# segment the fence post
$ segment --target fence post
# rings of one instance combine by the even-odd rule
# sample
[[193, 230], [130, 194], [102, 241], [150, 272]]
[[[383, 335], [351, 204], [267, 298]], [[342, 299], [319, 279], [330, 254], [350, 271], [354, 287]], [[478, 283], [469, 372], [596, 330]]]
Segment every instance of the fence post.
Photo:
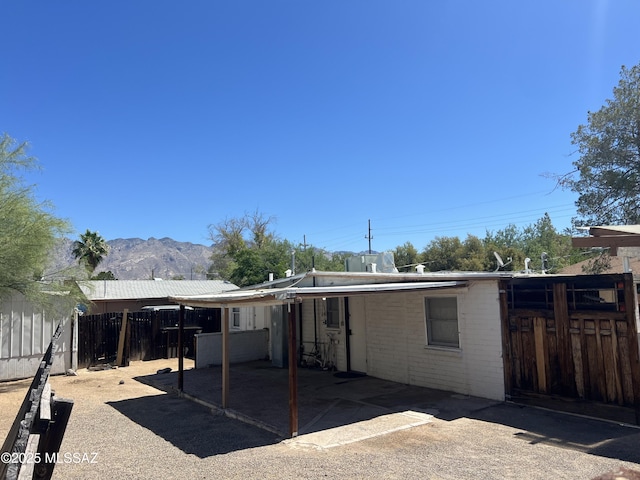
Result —
[[116, 362], [117, 366], [124, 366], [123, 362], [125, 343], [127, 328], [127, 323], [128, 309], [124, 309], [123, 314], [119, 337], [117, 356]]

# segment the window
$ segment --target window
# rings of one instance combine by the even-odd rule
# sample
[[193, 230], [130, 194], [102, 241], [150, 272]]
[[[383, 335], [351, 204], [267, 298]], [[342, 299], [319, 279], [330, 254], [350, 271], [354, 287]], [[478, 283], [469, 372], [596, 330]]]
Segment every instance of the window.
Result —
[[425, 298], [425, 307], [427, 334], [427, 341], [428, 345], [459, 348], [457, 297], [432, 297], [430, 298]]
[[233, 307], [232, 310], [232, 325], [235, 329], [240, 327], [240, 309], [237, 307]]
[[339, 298], [327, 298], [326, 301], [327, 318], [326, 323], [327, 328], [340, 328], [339, 309]]

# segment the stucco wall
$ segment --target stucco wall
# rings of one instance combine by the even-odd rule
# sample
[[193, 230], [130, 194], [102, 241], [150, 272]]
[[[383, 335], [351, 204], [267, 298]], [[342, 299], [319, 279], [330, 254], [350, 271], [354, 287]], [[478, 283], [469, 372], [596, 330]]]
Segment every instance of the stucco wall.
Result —
[[[268, 342], [269, 332], [265, 329], [259, 330], [239, 331], [229, 331], [229, 355], [230, 363], [236, 363], [264, 359], [268, 357]], [[206, 333], [195, 335], [196, 341], [196, 360], [195, 364], [196, 368], [205, 368], [212, 365], [222, 365], [222, 333]]]

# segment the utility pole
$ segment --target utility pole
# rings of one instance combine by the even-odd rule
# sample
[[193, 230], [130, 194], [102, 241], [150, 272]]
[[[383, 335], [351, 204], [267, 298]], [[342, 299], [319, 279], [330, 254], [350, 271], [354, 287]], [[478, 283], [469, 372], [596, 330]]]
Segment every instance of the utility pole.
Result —
[[371, 232], [371, 222], [369, 218], [368, 223], [368, 233], [365, 237], [367, 240], [368, 238], [368, 249], [370, 255], [372, 252], [371, 244], [371, 240], [373, 239]]

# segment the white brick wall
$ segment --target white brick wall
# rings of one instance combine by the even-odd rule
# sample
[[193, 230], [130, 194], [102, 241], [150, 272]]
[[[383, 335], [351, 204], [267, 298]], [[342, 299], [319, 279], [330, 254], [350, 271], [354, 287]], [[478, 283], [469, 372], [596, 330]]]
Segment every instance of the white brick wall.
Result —
[[313, 349], [315, 339], [321, 352], [325, 349], [330, 341], [329, 334], [334, 340], [332, 348], [333, 355], [333, 359], [336, 363], [337, 369], [342, 371], [346, 370], [346, 357], [345, 340], [344, 317], [344, 302], [340, 301], [340, 327], [336, 329], [330, 329], [326, 328], [326, 302], [317, 298], [316, 303], [315, 320], [316, 336], [314, 339], [314, 301], [312, 300], [302, 302], [302, 316], [303, 320], [302, 337], [305, 351], [309, 352]]
[[[504, 400], [504, 386], [500, 316], [497, 281], [472, 281], [466, 289], [441, 290], [430, 292], [398, 292], [365, 296], [366, 335], [367, 341], [367, 373], [371, 376], [403, 383], [451, 391], [463, 394], [500, 400]], [[454, 294], [458, 296], [458, 308], [460, 339], [460, 349], [453, 349], [426, 346], [426, 328], [424, 306], [424, 297]], [[313, 302], [303, 302], [304, 336], [305, 340], [309, 338], [307, 332], [313, 335]], [[339, 342], [337, 346], [338, 370], [346, 369], [345, 331], [343, 326], [336, 334]], [[319, 339], [325, 340], [325, 327], [319, 319]]]

